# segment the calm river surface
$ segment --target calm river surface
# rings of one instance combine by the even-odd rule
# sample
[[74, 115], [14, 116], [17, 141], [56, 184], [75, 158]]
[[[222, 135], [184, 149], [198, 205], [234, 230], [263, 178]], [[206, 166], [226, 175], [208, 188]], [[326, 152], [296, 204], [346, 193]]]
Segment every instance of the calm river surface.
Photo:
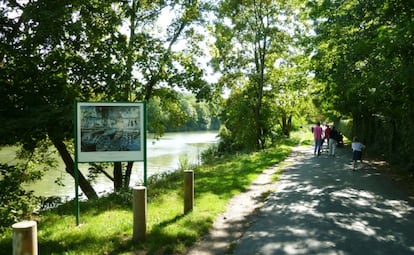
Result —
[[[180, 165], [180, 158], [185, 158], [191, 164], [199, 164], [201, 152], [213, 144], [218, 143], [217, 131], [204, 131], [200, 132], [187, 132], [167, 133], [158, 140], [154, 140], [151, 135], [147, 135], [147, 176], [177, 170]], [[34, 190], [35, 195], [48, 196], [59, 196], [65, 198], [73, 198], [75, 194], [74, 180], [70, 175], [65, 172], [63, 161], [58, 170], [52, 170], [46, 173], [42, 180], [33, 185], [30, 185], [30, 189]], [[93, 185], [96, 191], [100, 194], [113, 190], [113, 183], [103, 176], [97, 178]], [[135, 162], [131, 178], [131, 185], [142, 184], [144, 171], [143, 162]], [[88, 164], [79, 164], [79, 168], [86, 177], [87, 174]], [[55, 183], [56, 178], [60, 178], [65, 186], [61, 186]], [[112, 167], [106, 171], [112, 175]]]

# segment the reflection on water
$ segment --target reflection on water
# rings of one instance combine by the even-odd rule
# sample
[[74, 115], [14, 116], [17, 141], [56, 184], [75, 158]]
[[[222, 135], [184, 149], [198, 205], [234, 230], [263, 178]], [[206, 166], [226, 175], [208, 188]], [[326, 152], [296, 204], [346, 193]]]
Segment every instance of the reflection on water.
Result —
[[[190, 164], [199, 164], [201, 152], [206, 149], [212, 144], [216, 143], [218, 140], [216, 131], [204, 131], [202, 132], [188, 132], [168, 133], [157, 140], [151, 139], [149, 134], [147, 141], [147, 176], [172, 171], [179, 168], [179, 161], [180, 157], [186, 158]], [[70, 198], [74, 197], [75, 188], [74, 187], [74, 179], [65, 172], [63, 162], [58, 169], [47, 172], [43, 179], [35, 184], [29, 187], [34, 190], [36, 195], [47, 196], [58, 196]], [[99, 176], [93, 184], [95, 189], [99, 194], [113, 190], [113, 183], [105, 177]], [[142, 184], [143, 182], [144, 171], [143, 162], [135, 162], [131, 178], [131, 185]], [[79, 164], [79, 168], [86, 177], [87, 175], [88, 164]], [[54, 182], [59, 177], [65, 186], [60, 186]], [[112, 168], [107, 170], [110, 173], [112, 173]]]

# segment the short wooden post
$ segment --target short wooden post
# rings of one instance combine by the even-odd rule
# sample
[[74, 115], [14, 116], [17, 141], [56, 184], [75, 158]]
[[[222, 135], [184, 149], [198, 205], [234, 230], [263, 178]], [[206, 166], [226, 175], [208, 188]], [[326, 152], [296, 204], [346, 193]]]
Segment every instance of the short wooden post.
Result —
[[36, 221], [22, 221], [12, 225], [13, 231], [13, 255], [38, 255], [37, 231], [37, 225]]
[[184, 171], [184, 214], [186, 214], [193, 210], [194, 202], [194, 172], [191, 170], [188, 170]]
[[147, 210], [147, 190], [145, 186], [138, 186], [133, 188], [133, 241], [141, 241], [145, 239], [146, 233]]

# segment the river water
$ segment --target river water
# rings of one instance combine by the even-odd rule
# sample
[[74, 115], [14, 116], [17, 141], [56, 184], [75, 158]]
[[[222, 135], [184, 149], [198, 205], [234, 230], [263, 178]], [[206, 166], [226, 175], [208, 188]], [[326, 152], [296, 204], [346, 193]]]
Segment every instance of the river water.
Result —
[[[167, 133], [158, 140], [152, 139], [150, 134], [147, 138], [147, 176], [177, 170], [180, 166], [180, 162], [186, 161], [190, 164], [201, 164], [201, 152], [218, 142], [217, 131], [203, 131], [201, 132], [187, 132]], [[59, 169], [48, 171], [44, 177], [39, 181], [29, 186], [28, 189], [34, 190], [35, 195], [44, 196], [58, 196], [67, 199], [73, 198], [75, 194], [74, 180], [70, 175], [65, 172], [64, 162], [60, 162]], [[98, 194], [103, 194], [113, 190], [113, 182], [102, 175], [97, 178], [93, 183], [93, 185]], [[131, 177], [131, 185], [143, 184], [144, 169], [143, 162], [135, 162]], [[80, 171], [86, 176], [89, 164], [79, 164]], [[55, 179], [60, 179], [63, 186], [55, 183]], [[112, 164], [107, 172], [112, 174]]]

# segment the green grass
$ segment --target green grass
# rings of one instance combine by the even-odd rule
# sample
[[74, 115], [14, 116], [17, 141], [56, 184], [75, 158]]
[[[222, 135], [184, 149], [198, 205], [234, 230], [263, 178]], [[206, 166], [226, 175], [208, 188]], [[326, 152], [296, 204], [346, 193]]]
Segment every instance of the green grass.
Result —
[[[195, 207], [191, 213], [183, 214], [183, 173], [178, 171], [148, 186], [147, 233], [146, 240], [136, 243], [132, 242], [132, 196], [131, 192], [112, 194], [107, 197], [80, 203], [80, 218], [82, 223], [79, 227], [75, 225], [74, 206], [73, 202], [43, 213], [35, 218], [38, 222], [38, 232], [39, 254], [78, 254], [135, 254], [134, 251], [144, 251], [148, 254], [183, 254], [188, 247], [208, 232], [218, 214], [224, 211], [229, 200], [233, 196], [244, 191], [263, 170], [281, 161], [289, 155], [292, 146], [296, 145], [302, 137], [296, 135], [292, 138], [281, 141], [279, 146], [260, 152], [247, 155], [227, 156], [205, 165], [197, 167], [194, 171], [195, 179]], [[11, 230], [0, 239], [0, 250], [6, 254], [12, 254]]]

